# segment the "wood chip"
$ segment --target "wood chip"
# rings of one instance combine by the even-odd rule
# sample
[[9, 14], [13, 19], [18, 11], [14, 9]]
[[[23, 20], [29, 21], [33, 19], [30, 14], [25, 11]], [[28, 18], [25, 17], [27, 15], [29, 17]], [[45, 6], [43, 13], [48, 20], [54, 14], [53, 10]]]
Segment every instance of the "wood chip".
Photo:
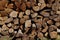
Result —
[[31, 6], [31, 2], [26, 2], [27, 7], [30, 8]]
[[41, 11], [45, 6], [46, 8], [46, 4], [44, 3], [42, 3], [40, 9]]
[[6, 25], [9, 27], [12, 27], [12, 23], [10, 23]]
[[10, 17], [17, 17], [18, 12], [14, 11], [13, 10], [10, 14]]
[[10, 28], [9, 31], [9, 33], [13, 33], [14, 31], [14, 29]]
[[57, 17], [52, 20], [56, 21], [60, 21], [60, 17]]
[[39, 31], [38, 36], [40, 39], [43, 38], [43, 33], [40, 33]]
[[26, 35], [24, 35], [23, 38], [23, 40], [29, 40], [29, 37]]
[[32, 24], [32, 27], [36, 27], [36, 25], [34, 24]]
[[50, 37], [53, 38], [57, 38], [57, 32], [54, 31], [50, 33]]
[[22, 4], [20, 9], [23, 11], [27, 10], [26, 9], [26, 4], [24, 3]]
[[32, 18], [37, 17], [38, 13], [35, 13], [31, 14], [31, 16]]
[[4, 24], [2, 27], [3, 32], [4, 31], [10, 29], [7, 27], [8, 26]]
[[0, 21], [0, 25], [2, 25], [6, 23], [4, 21]]
[[60, 22], [56, 22], [55, 24], [56, 26], [60, 26]]
[[59, 14], [60, 16], [60, 11], [56, 11], [58, 12], [55, 14]]
[[30, 13], [31, 15], [30, 10], [26, 10], [25, 13], [26, 15], [30, 15]]
[[37, 35], [38, 34], [34, 31], [36, 30], [33, 30], [31, 34], [30, 33], [29, 37], [34, 38], [36, 34]]
[[19, 14], [19, 18], [22, 18], [24, 13], [25, 12], [20, 12]]
[[48, 12], [42, 11], [40, 14], [46, 17], [49, 17], [50, 16]]
[[55, 25], [51, 25], [50, 27], [49, 25], [49, 30], [50, 32], [58, 29], [57, 28]]
[[48, 28], [47, 26], [46, 28], [42, 30], [43, 33], [47, 32]]
[[52, 20], [48, 20], [47, 23], [49, 24], [53, 24], [53, 21]]
[[41, 6], [41, 3], [38, 3], [38, 6]]
[[25, 25], [25, 27], [31, 27], [31, 20], [26, 20]]
[[0, 18], [1, 21], [5, 21], [9, 18], [6, 16], [4, 17], [0, 17]]
[[14, 34], [17, 34], [17, 31], [14, 31]]
[[[3, 11], [0, 11], [1, 17], [7, 16], [8, 15], [7, 12]], [[3, 15], [3, 13], [4, 13], [4, 14]]]
[[60, 33], [60, 29], [57, 28], [57, 32]]
[[2, 31], [1, 34], [3, 34], [5, 36], [9, 35], [8, 31]]
[[18, 33], [23, 34], [21, 30], [19, 28]]
[[39, 2], [40, 3], [44, 3], [44, 0], [38, 0]]
[[40, 7], [38, 6], [33, 6], [33, 10], [35, 11], [39, 11], [40, 9]]
[[13, 8], [13, 4], [12, 3], [8, 5], [7, 8]]
[[14, 21], [13, 20], [13, 18], [9, 18], [4, 22], [7, 23]]
[[12, 27], [14, 29], [18, 29], [20, 27], [14, 24]]
[[29, 18], [29, 17], [30, 16], [26, 15], [22, 17], [26, 20], [30, 19]]
[[46, 32], [45, 34], [46, 38], [48, 36], [48, 32]]
[[17, 18], [13, 20], [14, 24], [19, 24], [19, 19]]
[[13, 10], [9, 8], [6, 8], [5, 11], [6, 12], [9, 14], [11, 14], [9, 13], [13, 11]]
[[21, 19], [20, 20], [20, 24], [23, 24], [25, 21], [25, 19], [23, 18]]

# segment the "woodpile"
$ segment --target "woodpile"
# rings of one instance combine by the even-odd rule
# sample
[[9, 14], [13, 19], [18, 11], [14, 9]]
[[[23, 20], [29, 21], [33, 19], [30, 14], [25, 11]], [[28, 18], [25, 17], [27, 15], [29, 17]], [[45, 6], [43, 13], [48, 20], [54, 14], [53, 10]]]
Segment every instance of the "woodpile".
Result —
[[57, 39], [58, 36], [60, 32], [60, 0], [0, 0], [0, 40], [53, 40]]

